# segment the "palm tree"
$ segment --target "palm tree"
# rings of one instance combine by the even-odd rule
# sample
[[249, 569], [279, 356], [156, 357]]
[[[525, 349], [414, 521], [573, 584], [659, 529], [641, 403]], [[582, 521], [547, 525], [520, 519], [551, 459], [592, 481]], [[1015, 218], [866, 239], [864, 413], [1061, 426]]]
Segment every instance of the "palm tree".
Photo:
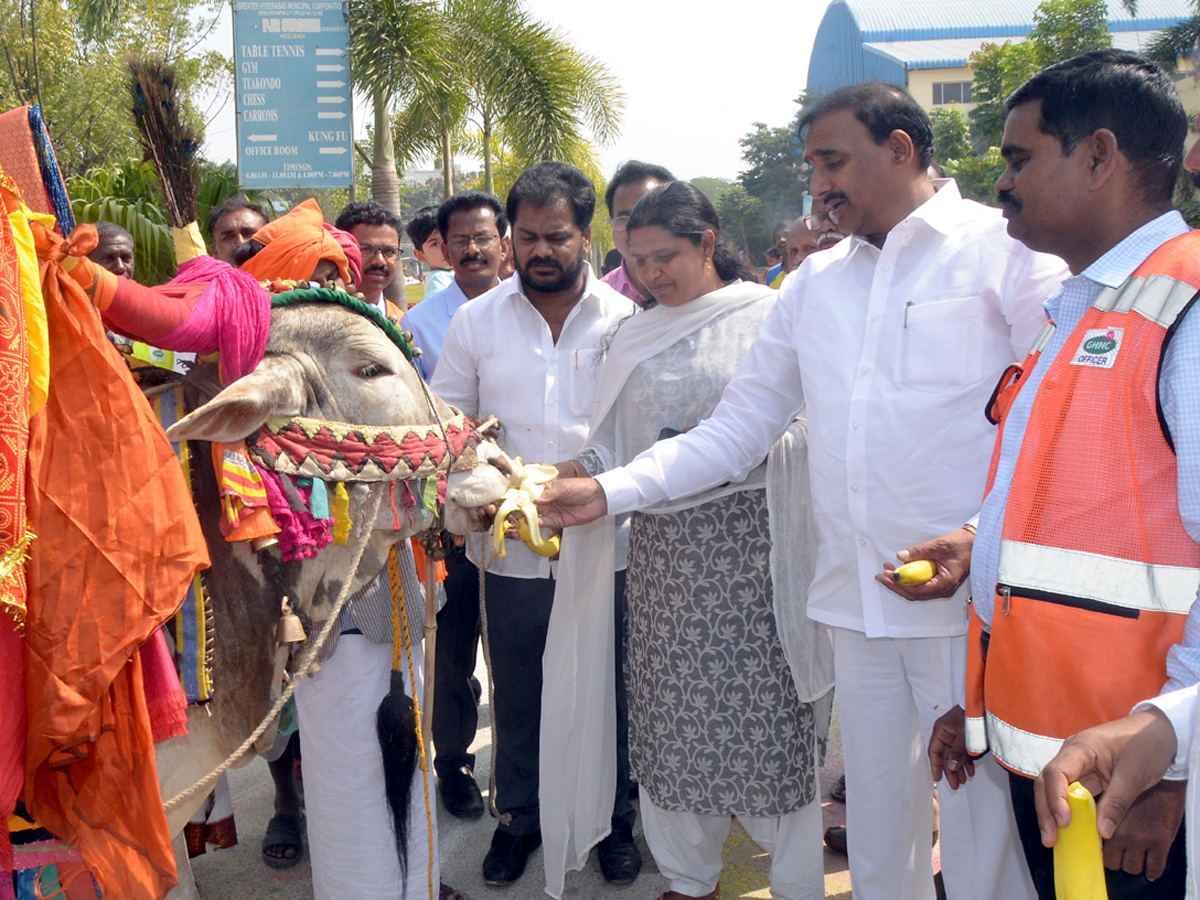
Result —
[[396, 152], [390, 115], [393, 98], [397, 96], [426, 96], [443, 91], [451, 79], [450, 46], [442, 15], [434, 0], [350, 0], [350, 47], [352, 76], [355, 84], [371, 94], [374, 112], [373, 157], [367, 161], [372, 173], [372, 198], [397, 213], [400, 207]]

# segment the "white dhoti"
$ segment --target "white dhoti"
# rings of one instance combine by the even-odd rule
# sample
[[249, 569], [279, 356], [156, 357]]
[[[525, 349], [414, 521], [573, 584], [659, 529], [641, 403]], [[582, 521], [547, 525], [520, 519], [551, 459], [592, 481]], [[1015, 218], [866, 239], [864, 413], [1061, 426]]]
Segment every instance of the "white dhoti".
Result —
[[[376, 733], [376, 712], [389, 687], [392, 657], [392, 645], [373, 643], [362, 635], [342, 634], [335, 653], [312, 678], [303, 678], [295, 691], [302, 739], [305, 804], [315, 900], [416, 900], [437, 897], [439, 882], [436, 842], [436, 797], [431, 765], [428, 777], [417, 768], [414, 778], [408, 836], [408, 870], [405, 878], [398, 863], [392, 819], [385, 795], [381, 752]], [[410, 685], [406, 663], [404, 674], [408, 695], [421, 698], [422, 645], [415, 643], [412, 650], [418, 685]]]
[[[847, 786], [847, 823], [851, 880], [855, 900], [934, 900], [931, 859], [932, 779], [927, 749], [934, 721], [957, 704], [965, 680], [966, 637], [896, 639], [867, 637], [858, 631], [834, 628], [834, 660]], [[947, 896], [1002, 900], [1032, 900], [1036, 897], [1019, 842], [1004, 770], [990, 756], [975, 763], [975, 776], [955, 792], [943, 784], [939, 792], [942, 872]]]
[[[702, 897], [717, 888], [722, 865], [722, 850], [731, 826], [732, 816], [662, 810], [642, 791], [640, 809], [645, 838], [661, 874], [670, 880], [670, 889], [691, 897]], [[793, 812], [777, 817], [737, 816], [738, 820], [752, 840], [771, 856], [770, 887], [773, 900], [821, 900], [825, 897], [822, 834], [821, 803], [817, 800]]]

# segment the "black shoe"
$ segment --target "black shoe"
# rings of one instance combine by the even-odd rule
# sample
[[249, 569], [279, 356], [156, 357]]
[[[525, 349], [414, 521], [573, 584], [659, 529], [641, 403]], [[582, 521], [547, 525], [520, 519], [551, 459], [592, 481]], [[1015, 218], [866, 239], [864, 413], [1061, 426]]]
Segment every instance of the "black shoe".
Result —
[[642, 860], [633, 838], [631, 828], [623, 822], [613, 822], [611, 833], [598, 844], [597, 851], [601, 871], [606, 881], [612, 884], [621, 885], [632, 883], [637, 877], [641, 868]]
[[469, 766], [464, 765], [446, 774], [441, 780], [440, 788], [443, 801], [448, 812], [455, 817], [474, 820], [480, 818], [484, 811], [484, 805], [480, 790]]
[[516, 881], [523, 874], [529, 854], [542, 844], [540, 830], [527, 835], [515, 835], [497, 829], [493, 835], [491, 846], [483, 862], [482, 872], [485, 883], [491, 886], [506, 886]]
[[480, 705], [483, 689], [481, 683], [478, 678], [473, 675], [469, 676], [469, 682], [476, 706]]

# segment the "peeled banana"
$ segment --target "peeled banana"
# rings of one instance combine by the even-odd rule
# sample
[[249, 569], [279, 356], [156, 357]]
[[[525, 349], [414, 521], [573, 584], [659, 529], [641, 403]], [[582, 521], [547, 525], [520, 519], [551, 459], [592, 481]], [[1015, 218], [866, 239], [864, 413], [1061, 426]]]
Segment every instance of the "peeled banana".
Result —
[[917, 560], [897, 567], [893, 572], [892, 577], [894, 582], [901, 585], [918, 585], [926, 583], [936, 575], [937, 569], [936, 564], [929, 560]]
[[1069, 786], [1067, 799], [1071, 815], [1070, 825], [1059, 829], [1057, 842], [1053, 849], [1055, 890], [1058, 900], [1108, 900], [1102, 853], [1102, 841], [1097, 828], [1096, 804], [1090, 792], [1077, 781]]
[[512, 513], [519, 512], [523, 518], [518, 527], [518, 532], [523, 542], [537, 554], [548, 557], [558, 554], [559, 540], [557, 536], [547, 539], [543, 538], [537, 523], [538, 519], [535, 501], [542, 494], [543, 485], [557, 477], [557, 469], [553, 466], [538, 464], [525, 465], [519, 456], [509, 460], [513, 472], [509, 480], [510, 486], [501, 499], [492, 526], [493, 555], [497, 558], [503, 558], [505, 554], [505, 521]]

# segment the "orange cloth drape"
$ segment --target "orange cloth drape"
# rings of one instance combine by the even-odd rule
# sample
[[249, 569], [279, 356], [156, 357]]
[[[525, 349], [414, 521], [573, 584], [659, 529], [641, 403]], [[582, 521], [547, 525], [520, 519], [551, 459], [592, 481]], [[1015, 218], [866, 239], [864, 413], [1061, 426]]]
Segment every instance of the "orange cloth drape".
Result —
[[328, 259], [336, 264], [343, 280], [349, 285], [352, 281], [345, 253], [332, 235], [323, 228], [323, 215], [316, 201], [310, 198], [256, 232], [253, 239], [263, 243], [265, 247], [239, 268], [260, 280], [276, 278], [305, 279], [310, 278], [320, 259]]
[[161, 897], [175, 880], [175, 868], [158, 784], [137, 648], [174, 613], [196, 571], [209, 563], [204, 542], [180, 467], [155, 417], [104, 333], [99, 317], [83, 291], [58, 263], [64, 253], [62, 238], [34, 223], [50, 337], [50, 391], [46, 406], [30, 422], [28, 501], [32, 530], [43, 537], [31, 546], [29, 606], [25, 629], [28, 726], [25, 800], [40, 823], [79, 850], [105, 896], [133, 900]]

